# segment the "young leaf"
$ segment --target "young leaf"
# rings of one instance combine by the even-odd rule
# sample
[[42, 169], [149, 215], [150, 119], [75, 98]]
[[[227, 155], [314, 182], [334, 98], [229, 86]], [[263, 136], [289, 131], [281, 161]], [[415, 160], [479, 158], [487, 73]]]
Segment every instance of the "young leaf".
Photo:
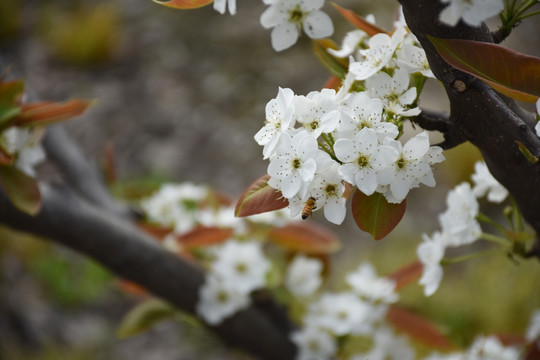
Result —
[[375, 25], [370, 23], [354, 12], [352, 10], [346, 9], [334, 3], [333, 4], [343, 17], [359, 29], [365, 31], [368, 35], [372, 36], [381, 33], [385, 33], [387, 32], [380, 28]]
[[360, 229], [369, 233], [374, 240], [380, 240], [392, 231], [400, 221], [404, 214], [406, 209], [406, 199], [399, 204], [392, 204], [387, 202], [385, 198], [381, 193], [377, 193], [367, 196], [357, 189], [354, 193], [351, 204], [353, 218]]
[[270, 176], [266, 174], [253, 182], [244, 192], [239, 199], [236, 205], [235, 212], [235, 217], [242, 217], [285, 208], [288, 204], [288, 200], [284, 198], [281, 193], [270, 186], [267, 182], [269, 180]]
[[90, 102], [77, 99], [73, 99], [62, 103], [48, 102], [38, 102], [21, 105], [21, 113], [17, 118], [14, 124], [18, 126], [24, 126], [47, 125], [80, 115], [92, 104]]
[[1, 145], [0, 146], [0, 165], [12, 165], [14, 160], [14, 157], [8, 153], [3, 149]]
[[314, 223], [294, 223], [285, 226], [273, 229], [268, 236], [269, 240], [291, 251], [300, 252], [313, 255], [322, 254], [327, 254], [336, 251], [340, 248], [340, 244], [336, 235], [326, 228]]
[[443, 335], [438, 331], [434, 325], [421, 317], [403, 308], [394, 305], [389, 308], [385, 318], [398, 329], [409, 335], [416, 340], [441, 350], [454, 350], [455, 346]]
[[177, 238], [181, 245], [187, 250], [197, 247], [200, 247], [218, 244], [223, 242], [227, 240], [231, 237], [233, 233], [233, 229], [227, 229], [215, 227], [205, 227], [201, 226], [181, 235]]
[[24, 90], [24, 81], [20, 80], [11, 81], [3, 82], [3, 79], [0, 79], [0, 100], [2, 104], [11, 105], [17, 105], [20, 101], [22, 97]]
[[20, 170], [13, 166], [0, 166], [0, 186], [5, 192], [15, 207], [24, 212], [34, 216], [41, 208], [41, 195], [37, 184], [35, 180]]
[[427, 35], [428, 37], [444, 60], [457, 69], [472, 75], [487, 83], [495, 89], [503, 94], [518, 100], [529, 102], [535, 102], [540, 95], [540, 58], [519, 53], [498, 44], [458, 39], [442, 39]]
[[153, 0], [155, 3], [169, 7], [177, 9], [193, 9], [203, 7], [209, 4], [213, 3], [214, 0], [177, 0], [163, 1]]
[[387, 278], [395, 282], [395, 290], [398, 291], [408, 285], [414, 281], [419, 278], [422, 273], [423, 269], [423, 265], [420, 261], [416, 261], [399, 269], [393, 273], [387, 276]]
[[117, 331], [117, 335], [121, 338], [124, 338], [138, 334], [148, 330], [159, 322], [172, 318], [177, 312], [175, 308], [162, 300], [152, 299], [141, 303], [131, 310], [123, 319]]
[[328, 39], [322, 39], [320, 40], [314, 40], [313, 45], [313, 50], [315, 54], [320, 61], [330, 73], [340, 79], [344, 79], [348, 71], [348, 60], [335, 57], [327, 51], [328, 48], [335, 49], [338, 47], [332, 40]]

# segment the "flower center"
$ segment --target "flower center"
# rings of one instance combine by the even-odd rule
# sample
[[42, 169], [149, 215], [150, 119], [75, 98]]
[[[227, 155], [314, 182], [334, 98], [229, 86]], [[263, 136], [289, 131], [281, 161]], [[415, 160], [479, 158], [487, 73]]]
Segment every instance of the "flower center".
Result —
[[301, 163], [300, 159], [297, 158], [292, 160], [292, 167], [295, 169], [299, 169], [301, 167]]
[[227, 292], [225, 291], [221, 291], [217, 294], [216, 298], [219, 303], [225, 303], [227, 302], [229, 297]]
[[369, 162], [369, 157], [365, 156], [366, 155], [362, 155], [358, 157], [357, 162], [357, 163], [360, 168], [364, 168], [364, 167], [368, 166]]
[[328, 184], [325, 189], [326, 194], [332, 196], [336, 196], [337, 194], [337, 186], [334, 184]]
[[297, 5], [295, 8], [289, 11], [289, 22], [294, 23], [300, 26], [305, 15], [301, 8]]

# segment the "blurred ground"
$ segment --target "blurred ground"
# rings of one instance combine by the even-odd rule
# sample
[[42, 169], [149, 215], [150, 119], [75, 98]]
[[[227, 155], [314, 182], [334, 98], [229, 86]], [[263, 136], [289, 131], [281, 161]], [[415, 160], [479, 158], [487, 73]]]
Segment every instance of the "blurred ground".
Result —
[[[99, 100], [85, 116], [66, 122], [66, 127], [88, 157], [101, 164], [106, 143], [112, 143], [115, 150], [118, 179], [125, 180], [148, 177], [205, 183], [235, 198], [254, 179], [265, 173], [267, 164], [262, 158], [261, 149], [252, 139], [263, 123], [265, 103], [276, 95], [278, 86], [291, 88], [300, 95], [321, 88], [328, 76], [310, 52], [310, 42], [304, 37], [291, 49], [277, 55], [270, 46], [270, 32], [259, 26], [259, 17], [265, 8], [260, 1], [239, 1], [237, 16], [220, 15], [210, 7], [185, 12], [172, 10], [147, 0], [85, 1], [33, 1], [3, 0], [0, 6], [1, 51], [23, 75], [30, 89], [41, 99], [64, 100], [73, 97]], [[11, 339], [14, 346], [5, 359], [132, 359], [225, 359], [227, 355], [211, 346], [196, 347], [197, 341], [181, 341], [187, 328], [166, 323], [145, 335], [126, 340], [114, 339], [114, 326], [135, 301], [110, 287], [111, 278], [100, 278], [94, 298], [76, 299], [69, 306], [48, 293], [50, 285], [34, 278], [45, 270], [28, 267], [35, 259], [24, 251], [0, 246], [2, 284], [0, 288], [0, 304], [19, 311], [24, 323], [38, 330], [23, 329]], [[446, 190], [466, 178], [477, 156], [469, 146], [449, 152], [449, 166], [437, 172], [440, 188], [414, 192], [408, 200], [409, 211], [393, 237], [384, 240], [386, 244], [373, 242], [358, 230], [350, 219], [340, 228], [329, 226], [339, 232], [348, 250], [337, 255], [338, 262], [352, 266], [374, 254], [383, 262], [381, 270], [389, 272], [410, 261], [414, 254], [412, 246], [419, 241], [418, 226], [428, 233], [436, 228], [435, 216], [427, 220], [423, 214], [435, 214], [443, 209]], [[529, 21], [511, 37], [512, 48], [538, 56], [538, 26]], [[361, 13], [374, 12], [383, 28], [391, 25], [390, 0], [357, 2], [350, 0], [340, 3]], [[446, 108], [440, 87], [434, 82], [426, 89], [422, 104], [431, 108]], [[83, 260], [71, 253], [46, 247], [44, 254], [78, 264]], [[64, 268], [53, 267], [52, 282], [61, 281]], [[0, 314], [0, 337], [6, 338], [7, 321]], [[40, 344], [19, 338], [28, 331], [33, 332]], [[20, 348], [40, 347], [34, 355], [18, 353]], [[342, 24], [336, 31], [336, 42], [349, 27]], [[399, 251], [389, 247], [399, 240], [404, 242]], [[337, 20], [337, 12], [328, 5], [328, 13]], [[45, 166], [43, 174], [51, 177], [51, 171]]]

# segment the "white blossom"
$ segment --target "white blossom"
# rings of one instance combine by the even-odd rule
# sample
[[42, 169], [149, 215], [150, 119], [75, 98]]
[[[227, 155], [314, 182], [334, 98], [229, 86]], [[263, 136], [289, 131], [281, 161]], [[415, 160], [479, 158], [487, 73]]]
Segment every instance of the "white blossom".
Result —
[[423, 75], [427, 77], [433, 78], [435, 77], [431, 70], [430, 66], [428, 62], [426, 54], [423, 48], [412, 44], [404, 44], [401, 49], [396, 52], [397, 58], [397, 63], [401, 68], [405, 69], [410, 73], [420, 72]]
[[391, 37], [388, 35], [383, 33], [377, 34], [371, 37], [368, 44], [369, 48], [364, 50], [360, 50], [360, 54], [363, 56], [363, 60], [356, 62], [351, 62], [349, 66], [349, 71], [355, 75], [356, 80], [363, 80], [367, 79], [375, 74], [389, 63], [393, 56], [395, 51], [403, 40], [407, 32], [403, 26], [395, 30]]
[[329, 16], [319, 9], [324, 5], [324, 0], [275, 0], [266, 11], [262, 14], [260, 19], [261, 25], [265, 28], [273, 28], [271, 35], [271, 40], [273, 48], [277, 51], [281, 51], [295, 44], [302, 29], [311, 38], [318, 39], [330, 36], [334, 30], [332, 22]]
[[316, 200], [317, 209], [324, 208], [324, 214], [328, 221], [338, 225], [342, 223], [346, 214], [346, 199], [342, 197], [345, 190], [345, 186], [342, 182], [342, 178], [338, 170], [340, 166], [338, 163], [333, 160], [327, 160], [321, 167], [310, 186], [310, 193]]
[[327, 332], [317, 328], [308, 326], [306, 328], [296, 331], [291, 334], [291, 340], [298, 348], [298, 352], [296, 360], [330, 360], [337, 350], [337, 344], [335, 339]]
[[540, 337], [540, 309], [537, 309], [533, 314], [531, 317], [530, 323], [527, 330], [526, 335], [526, 337], [527, 341], [531, 342]]
[[436, 146], [430, 147], [427, 132], [424, 131], [410, 139], [404, 146], [398, 141], [388, 139], [383, 147], [388, 147], [392, 148], [396, 155], [391, 156], [394, 160], [390, 165], [380, 171], [378, 179], [381, 185], [389, 185], [389, 193], [392, 197], [386, 196], [388, 201], [400, 203], [407, 195], [410, 190], [422, 184], [429, 186], [435, 186], [431, 165], [442, 161], [444, 158], [441, 148]]
[[[537, 120], [540, 120], [540, 98], [539, 98], [536, 103]], [[538, 137], [539, 136], [540, 138], [540, 121], [538, 121], [535, 127], [535, 131]]]
[[383, 101], [378, 98], [370, 98], [367, 92], [362, 92], [358, 93], [352, 93], [350, 97], [345, 101], [342, 107], [342, 116], [340, 125], [338, 127], [338, 131], [343, 134], [346, 133], [355, 133], [364, 128], [370, 128], [376, 131], [380, 142], [381, 142], [387, 137], [394, 139], [398, 136], [399, 131], [396, 125], [389, 122], [383, 121]]
[[303, 321], [309, 326], [315, 326], [328, 331], [337, 336], [339, 336], [351, 333], [358, 327], [362, 327], [369, 316], [371, 308], [367, 303], [359, 299], [355, 294], [348, 292], [340, 293], [326, 293], [317, 301], [309, 305], [308, 313]]
[[448, 207], [446, 211], [439, 216], [439, 222], [443, 231], [446, 235], [447, 246], [459, 246], [469, 244], [475, 241], [482, 232], [479, 224], [476, 219], [479, 209], [479, 205], [469, 183], [465, 182], [456, 187], [448, 193], [446, 201]]
[[394, 291], [395, 287], [395, 282], [383, 277], [378, 277], [372, 265], [368, 263], [363, 263], [353, 272], [349, 273], [346, 277], [347, 282], [355, 293], [371, 301], [376, 302], [391, 303], [396, 302], [399, 298], [398, 294]]
[[270, 263], [263, 254], [260, 243], [256, 242], [241, 242], [234, 240], [229, 240], [216, 251], [217, 257], [212, 263], [210, 271], [219, 279], [230, 288], [242, 293], [248, 293], [265, 285], [267, 272], [270, 268]]
[[445, 238], [445, 233], [435, 232], [431, 238], [424, 234], [423, 235], [424, 240], [417, 249], [417, 254], [423, 266], [423, 274], [419, 281], [420, 284], [424, 286], [424, 292], [425, 296], [430, 296], [435, 293], [438, 288], [443, 275], [443, 270], [440, 262], [444, 255], [446, 239]]
[[294, 94], [292, 90], [279, 88], [277, 97], [271, 100], [267, 103], [265, 111], [266, 113], [265, 125], [263, 127], [254, 137], [259, 145], [264, 145], [263, 153], [264, 159], [269, 158], [273, 153], [280, 139], [281, 135], [285, 133], [292, 128], [293, 124], [294, 106]]
[[205, 282], [199, 291], [199, 299], [196, 310], [199, 315], [210, 325], [217, 325], [225, 319], [240, 310], [249, 306], [251, 301], [248, 294], [236, 290], [230, 287], [219, 279], [212, 275], [207, 275]]
[[226, 10], [227, 6], [230, 14], [233, 15], [236, 13], [236, 0], [214, 0], [214, 4], [213, 6], [215, 10], [222, 14], [224, 14]]
[[409, 88], [410, 77], [407, 71], [403, 69], [397, 69], [392, 77], [383, 72], [379, 72], [366, 80], [366, 87], [371, 97], [382, 99], [387, 113], [403, 116], [417, 116], [420, 112], [419, 107], [411, 108], [408, 107], [414, 103], [418, 94], [415, 87]]
[[390, 329], [386, 327], [378, 327], [373, 335], [373, 341], [374, 343], [371, 349], [366, 353], [353, 356], [351, 360], [415, 360], [415, 352], [408, 340], [402, 336], [398, 336]]
[[441, 2], [449, 5], [442, 10], [439, 16], [440, 21], [451, 26], [455, 26], [461, 18], [466, 23], [473, 26], [478, 26], [488, 18], [498, 14], [504, 9], [504, 4], [503, 0], [441, 0]]
[[205, 186], [200, 186], [189, 183], [181, 184], [163, 184], [160, 189], [149, 197], [142, 200], [141, 207], [150, 221], [154, 222], [161, 225], [172, 227], [176, 233], [182, 233], [191, 230], [196, 224], [196, 211], [198, 208], [198, 203], [208, 196], [208, 190]]
[[475, 196], [481, 197], [487, 194], [488, 200], [495, 203], [500, 203], [505, 200], [509, 193], [493, 176], [489, 171], [487, 165], [483, 162], [480, 161], [475, 164], [475, 172], [471, 177], [475, 185], [473, 189]]
[[353, 54], [359, 47], [369, 36], [367, 33], [362, 30], [357, 29], [349, 32], [346, 34], [343, 40], [342, 45], [340, 50], [337, 50], [329, 48], [326, 50], [331, 54], [340, 58], [345, 58]]
[[470, 348], [468, 354], [471, 358], [481, 360], [516, 360], [520, 358], [520, 353], [518, 349], [510, 346], [506, 347], [502, 345], [498, 338], [494, 336], [484, 337], [486, 336], [479, 336], [474, 342]]
[[307, 131], [312, 134], [313, 137], [317, 138], [323, 133], [330, 133], [334, 131], [338, 125], [340, 118], [338, 110], [338, 105], [336, 101], [336, 94], [334, 89], [324, 89], [319, 92], [314, 91], [305, 96], [295, 96], [295, 120]]
[[368, 128], [362, 128], [353, 139], [341, 138], [336, 141], [334, 145], [334, 150], [338, 159], [345, 163], [339, 167], [339, 172], [343, 177], [345, 181], [357, 186], [360, 191], [367, 195], [372, 195], [378, 186], [377, 171], [387, 166], [387, 162], [394, 161], [392, 149], [388, 147], [380, 147], [378, 143], [378, 137], [375, 130]]
[[323, 266], [322, 262], [315, 258], [309, 258], [303, 255], [297, 255], [290, 264], [287, 271], [285, 279], [285, 285], [291, 293], [297, 296], [310, 296], [319, 288], [322, 282], [321, 271], [322, 273]]

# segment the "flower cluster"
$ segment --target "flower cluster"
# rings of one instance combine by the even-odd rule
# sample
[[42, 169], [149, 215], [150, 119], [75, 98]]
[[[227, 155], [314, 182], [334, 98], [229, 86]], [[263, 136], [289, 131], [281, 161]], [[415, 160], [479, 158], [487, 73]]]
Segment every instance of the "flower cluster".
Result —
[[417, 254], [424, 267], [423, 274], [419, 282], [424, 286], [424, 292], [426, 296], [430, 296], [437, 290], [443, 275], [443, 270], [440, 263], [447, 247], [454, 247], [471, 244], [481, 235], [482, 231], [476, 218], [479, 211], [479, 206], [477, 198], [486, 195], [489, 201], [500, 203], [507, 197], [508, 191], [492, 176], [484, 162], [477, 162], [475, 166], [475, 173], [471, 176], [475, 185], [472, 189], [468, 182], [462, 183], [448, 193], [446, 201], [448, 207], [446, 211], [439, 216], [440, 231], [436, 232], [430, 237], [423, 233], [423, 241], [418, 247]]
[[[352, 359], [382, 359], [387, 358], [414, 359], [415, 355], [413, 350], [405, 338], [396, 336], [385, 324], [384, 320], [389, 304], [398, 301], [394, 282], [385, 278], [378, 277], [370, 263], [364, 263], [345, 277], [350, 290], [339, 292], [323, 292], [310, 303], [302, 319], [303, 327], [291, 334], [291, 339], [299, 348], [297, 359], [330, 359], [337, 355], [339, 337], [342, 341], [346, 337], [363, 337], [372, 339], [372, 346], [367, 348], [365, 352], [353, 355]], [[294, 261], [291, 266], [297, 266]], [[298, 284], [300, 289], [304, 285]], [[310, 260], [315, 263], [319, 260]]]
[[250, 236], [248, 229], [249, 225], [255, 223], [270, 225], [282, 225], [286, 220], [286, 215], [279, 211], [253, 216], [246, 220], [234, 217], [234, 209], [226, 203], [220, 203], [214, 192], [207, 187], [190, 183], [181, 184], [163, 184], [160, 189], [141, 201], [141, 207], [149, 223], [170, 229], [169, 233], [163, 238], [163, 245], [172, 252], [183, 254], [182, 242], [177, 240], [184, 235], [199, 228], [215, 228], [232, 230], [222, 242], [213, 246], [205, 246], [200, 252], [204, 254], [202, 262], [207, 270], [204, 284], [199, 291], [199, 301], [196, 312], [208, 323], [214, 325], [251, 304], [250, 293], [266, 285], [266, 276], [270, 268], [270, 262], [263, 253], [262, 242]]
[[34, 167], [45, 159], [45, 153], [41, 145], [41, 138], [43, 134], [43, 129], [24, 128], [20, 127], [12, 126], [0, 132], [0, 155], [3, 153], [10, 157], [14, 158], [14, 166], [28, 175], [34, 177], [35, 173]]
[[[349, 72], [339, 90], [327, 89], [312, 92], [305, 96], [295, 95], [291, 89], [279, 89], [277, 96], [267, 104], [265, 125], [255, 136], [257, 143], [263, 147], [263, 157], [270, 160], [267, 171], [270, 176], [268, 184], [278, 190], [288, 199], [291, 215], [295, 216], [300, 213], [309, 199], [316, 199], [316, 209], [323, 209], [327, 220], [340, 225], [345, 216], [345, 183], [351, 184], [368, 196], [376, 192], [383, 194], [389, 203], [401, 203], [412, 189], [421, 185], [435, 186], [431, 165], [443, 161], [442, 148], [431, 146], [426, 132], [419, 133], [403, 144], [401, 140], [403, 121], [420, 114], [420, 110], [416, 105], [419, 90], [412, 84], [423, 84], [427, 76], [432, 76], [423, 51], [413, 35], [402, 24], [390, 35], [378, 34], [370, 38], [358, 29], [346, 36], [343, 48], [334, 54], [350, 57]], [[362, 40], [353, 47], [349, 42], [351, 38]]]
[[504, 4], [503, 0], [441, 0], [441, 3], [448, 4], [441, 12], [439, 16], [440, 21], [451, 26], [455, 26], [459, 21], [461, 19], [470, 26], [479, 26], [487, 19], [500, 13], [504, 8]]

